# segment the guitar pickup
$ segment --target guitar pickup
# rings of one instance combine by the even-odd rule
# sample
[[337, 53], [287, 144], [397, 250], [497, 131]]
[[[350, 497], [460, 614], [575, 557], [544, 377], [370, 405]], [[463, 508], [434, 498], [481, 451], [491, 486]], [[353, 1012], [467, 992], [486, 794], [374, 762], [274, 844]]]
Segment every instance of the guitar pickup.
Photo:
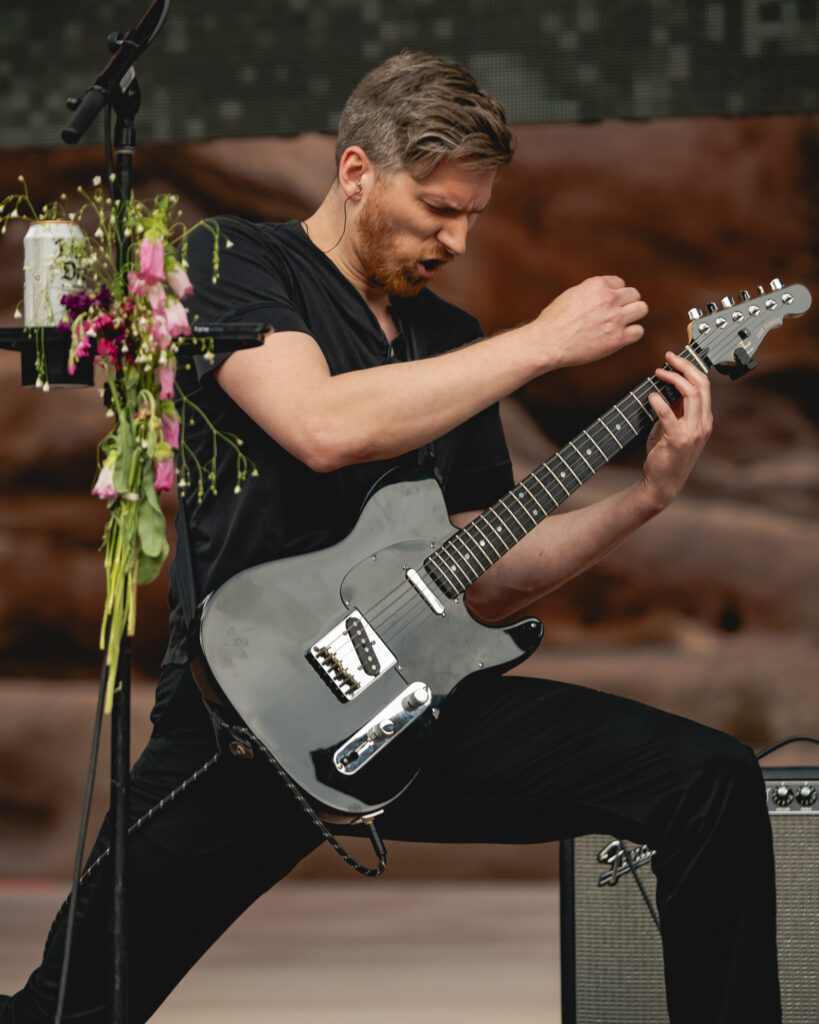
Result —
[[305, 654], [322, 677], [338, 696], [345, 700], [352, 700], [397, 663], [396, 658], [358, 609], [353, 609], [343, 620], [311, 646]]

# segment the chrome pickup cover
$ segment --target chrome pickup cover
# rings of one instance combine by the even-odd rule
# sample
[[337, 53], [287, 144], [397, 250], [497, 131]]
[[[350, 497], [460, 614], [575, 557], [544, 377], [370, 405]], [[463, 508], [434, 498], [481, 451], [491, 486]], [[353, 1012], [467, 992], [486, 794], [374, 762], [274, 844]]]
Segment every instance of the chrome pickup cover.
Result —
[[351, 609], [335, 627], [313, 644], [306, 654], [328, 684], [345, 700], [352, 700], [397, 663], [396, 658], [363, 616], [357, 609]]

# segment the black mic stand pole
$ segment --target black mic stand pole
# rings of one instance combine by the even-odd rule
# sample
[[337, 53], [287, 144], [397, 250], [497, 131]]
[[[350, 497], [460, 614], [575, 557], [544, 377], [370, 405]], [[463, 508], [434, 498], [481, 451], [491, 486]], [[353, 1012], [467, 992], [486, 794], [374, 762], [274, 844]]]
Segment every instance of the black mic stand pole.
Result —
[[[120, 270], [127, 259], [128, 243], [123, 228], [126, 204], [132, 193], [133, 179], [133, 160], [136, 138], [134, 120], [140, 104], [140, 93], [133, 65], [159, 31], [170, 8], [170, 0], [155, 0], [138, 25], [124, 36], [114, 33], [107, 40], [113, 56], [82, 100], [69, 100], [68, 107], [75, 112], [61, 134], [65, 142], [76, 143], [103, 107], [112, 107], [118, 116], [114, 131], [115, 175], [109, 182], [112, 199], [118, 200], [118, 263]], [[131, 676], [130, 639], [125, 631], [121, 641], [113, 700], [111, 731], [111, 795], [110, 818], [113, 870], [110, 923], [111, 941], [111, 1021], [115, 1024], [128, 1024], [129, 1010], [128, 899], [126, 850], [129, 821], [130, 731], [130, 688]], [[106, 136], [106, 151], [110, 142]]]

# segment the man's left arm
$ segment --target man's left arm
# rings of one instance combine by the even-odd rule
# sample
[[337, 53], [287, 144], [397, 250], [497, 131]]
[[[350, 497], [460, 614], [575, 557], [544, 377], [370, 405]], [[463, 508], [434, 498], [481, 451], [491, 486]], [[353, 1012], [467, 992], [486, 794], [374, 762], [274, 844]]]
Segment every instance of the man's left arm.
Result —
[[[590, 506], [548, 518], [508, 552], [467, 591], [467, 603], [477, 617], [488, 622], [500, 622], [584, 571], [674, 500], [692, 470], [713, 428], [708, 377], [687, 361], [670, 352], [665, 355], [671, 370], [657, 369], [658, 378], [674, 385], [681, 397], [673, 408], [657, 393], [648, 397], [657, 419], [648, 439], [641, 481]], [[455, 526], [464, 526], [476, 513], [452, 516]]]

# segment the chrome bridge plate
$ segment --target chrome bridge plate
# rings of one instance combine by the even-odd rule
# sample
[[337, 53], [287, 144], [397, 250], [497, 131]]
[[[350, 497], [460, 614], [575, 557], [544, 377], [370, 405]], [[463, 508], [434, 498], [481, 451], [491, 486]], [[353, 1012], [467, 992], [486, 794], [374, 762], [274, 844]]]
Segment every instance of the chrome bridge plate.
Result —
[[354, 774], [389, 744], [389, 742], [427, 710], [431, 703], [432, 695], [430, 688], [422, 682], [415, 682], [408, 687], [336, 750], [333, 756], [334, 767], [341, 773], [348, 776]]
[[307, 655], [324, 679], [339, 696], [346, 700], [352, 700], [397, 663], [397, 659], [361, 613], [356, 609], [351, 609], [337, 625], [310, 647]]

